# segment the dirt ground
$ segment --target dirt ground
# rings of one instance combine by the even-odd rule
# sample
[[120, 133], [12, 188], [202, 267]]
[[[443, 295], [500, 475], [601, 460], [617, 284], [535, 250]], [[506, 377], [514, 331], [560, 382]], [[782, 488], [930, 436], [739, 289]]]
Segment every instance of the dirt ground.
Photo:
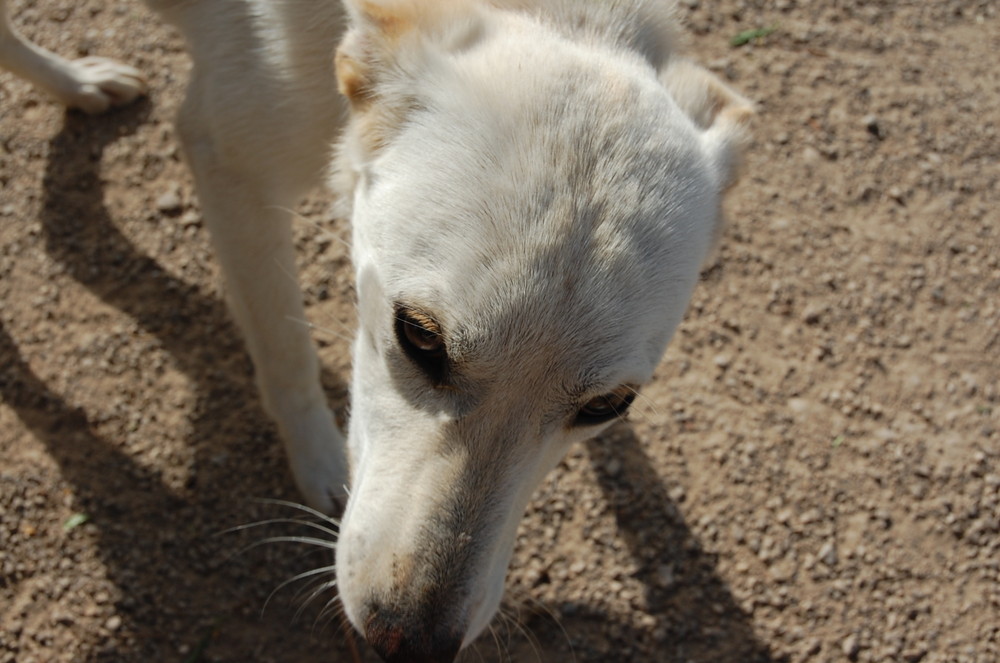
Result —
[[[687, 319], [628, 424], [576, 449], [541, 487], [523, 524], [510, 577], [506, 611], [463, 661], [722, 663], [805, 661], [994, 662], [1000, 660], [1000, 33], [1000, 11], [993, 1], [877, 2], [854, 0], [687, 0], [681, 5], [696, 56], [761, 104], [744, 178], [727, 201], [730, 223], [716, 261], [705, 272]], [[306, 580], [269, 594], [286, 579], [329, 562], [329, 551], [291, 543], [242, 548], [266, 536], [306, 533], [294, 522], [229, 534], [226, 528], [297, 513], [253, 498], [297, 499], [273, 428], [260, 411], [246, 354], [227, 314], [190, 177], [180, 159], [172, 124], [189, 66], [176, 33], [161, 25], [140, 3], [111, 0], [19, 0], [12, 7], [23, 32], [64, 55], [99, 54], [120, 58], [149, 73], [150, 99], [99, 118], [66, 112], [12, 76], [0, 72], [0, 663], [67, 661], [288, 662], [351, 661], [348, 637]], [[316, 324], [332, 404], [344, 408], [352, 293], [346, 249], [328, 235], [346, 232], [320, 195], [301, 208], [310, 221], [297, 229], [310, 317]], [[729, 41], [744, 30], [774, 27], [774, 32], [740, 47]]]

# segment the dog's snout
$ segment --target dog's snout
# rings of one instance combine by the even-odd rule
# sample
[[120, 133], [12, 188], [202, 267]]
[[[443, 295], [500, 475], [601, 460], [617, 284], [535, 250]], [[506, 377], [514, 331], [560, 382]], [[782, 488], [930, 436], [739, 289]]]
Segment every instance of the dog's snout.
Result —
[[421, 623], [390, 610], [376, 608], [372, 611], [365, 623], [365, 638], [386, 663], [453, 663], [461, 646], [462, 634], [443, 631], [433, 625]]

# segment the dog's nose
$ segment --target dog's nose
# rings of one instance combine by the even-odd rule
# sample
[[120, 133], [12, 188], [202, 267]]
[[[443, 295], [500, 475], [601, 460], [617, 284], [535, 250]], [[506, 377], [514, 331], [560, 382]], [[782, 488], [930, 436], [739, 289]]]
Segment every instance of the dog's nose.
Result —
[[441, 628], [413, 626], [411, 621], [391, 611], [375, 610], [366, 621], [365, 634], [366, 639], [386, 663], [453, 663], [461, 647], [462, 635], [453, 633], [443, 633]]

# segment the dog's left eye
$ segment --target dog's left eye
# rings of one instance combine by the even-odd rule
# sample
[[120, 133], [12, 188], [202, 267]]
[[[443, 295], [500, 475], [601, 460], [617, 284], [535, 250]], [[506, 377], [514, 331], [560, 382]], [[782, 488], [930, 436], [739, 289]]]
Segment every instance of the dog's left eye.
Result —
[[433, 381], [440, 382], [444, 379], [447, 366], [447, 349], [440, 325], [430, 316], [418, 310], [398, 304], [395, 308], [395, 330], [398, 343], [410, 359], [426, 372]]
[[594, 425], [608, 421], [613, 418], [623, 416], [635, 398], [636, 392], [634, 388], [624, 385], [614, 391], [594, 398], [587, 402], [578, 412], [574, 424], [579, 425]]

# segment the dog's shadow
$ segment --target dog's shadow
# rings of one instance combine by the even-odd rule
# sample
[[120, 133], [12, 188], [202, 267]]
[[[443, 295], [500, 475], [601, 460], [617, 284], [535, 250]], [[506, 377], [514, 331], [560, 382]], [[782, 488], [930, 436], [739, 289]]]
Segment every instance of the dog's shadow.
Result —
[[[549, 661], [667, 663], [771, 663], [782, 658], [773, 656], [766, 645], [756, 639], [749, 616], [739, 605], [717, 572], [713, 556], [705, 551], [691, 531], [630, 424], [617, 424], [607, 434], [586, 442], [587, 458], [615, 521], [615, 538], [626, 543], [633, 578], [639, 580], [643, 595], [637, 599], [652, 622], [636, 623], [617, 611], [601, 609], [597, 605], [577, 602], [541, 606], [541, 611], [531, 603], [524, 603], [524, 630], [513, 655], [501, 654], [498, 661]], [[590, 539], [585, 545], [597, 547], [607, 543]], [[614, 594], [612, 588], [597, 593]]]
[[[106, 148], [121, 137], [139, 131], [151, 112], [150, 102], [144, 101], [97, 119], [68, 112], [61, 132], [52, 139], [44, 179], [41, 224], [45, 249], [59, 268], [102, 300], [132, 318], [146, 344], [166, 350], [174, 367], [192, 384], [196, 402], [188, 419], [176, 422], [192, 461], [181, 479], [163, 476], [128, 449], [128, 440], [105, 438], [90, 413], [70, 405], [32, 369], [9, 332], [0, 325], [0, 395], [54, 458], [73, 496], [73, 509], [89, 515], [88, 529], [96, 533], [98, 554], [118, 597], [114, 610], [122, 622], [113, 641], [92, 652], [78, 652], [80, 660], [163, 660], [164, 652], [191, 652], [218, 660], [315, 661], [318, 652], [349, 657], [345, 639], [302, 624], [289, 626], [295, 606], [291, 601], [275, 601], [262, 620], [259, 611], [270, 591], [289, 576], [331, 561], [331, 550], [316, 550], [316, 559], [303, 560], [304, 550], [265, 548], [234, 556], [254, 535], [219, 535], [225, 528], [281, 514], [250, 499], [257, 496], [298, 500], [275, 430], [262, 411], [253, 385], [252, 366], [223, 302], [172, 274], [132, 243], [115, 225], [105, 205], [100, 163]], [[121, 385], [118, 392], [129, 391], [128, 415], [140, 411], [151, 396], [140, 387]], [[324, 374], [324, 383], [345, 394], [345, 385]], [[156, 366], [140, 366], [139, 374], [157, 375]]]
[[[640, 565], [636, 576], [645, 587], [644, 608], [657, 618], [659, 628], [651, 642], [648, 630], [633, 634], [632, 641], [646, 640], [647, 650], [658, 652], [653, 658], [634, 657], [630, 660], [664, 663], [699, 661], [722, 663], [767, 663], [774, 660], [768, 648], [755, 638], [750, 620], [717, 572], [714, 557], [704, 550], [685, 522], [676, 503], [668, 494], [665, 483], [630, 426], [622, 425], [611, 435], [588, 441], [589, 456], [607, 501], [613, 507], [619, 535], [626, 541], [631, 555]], [[612, 461], [620, 463], [620, 470], [611, 473]]]

